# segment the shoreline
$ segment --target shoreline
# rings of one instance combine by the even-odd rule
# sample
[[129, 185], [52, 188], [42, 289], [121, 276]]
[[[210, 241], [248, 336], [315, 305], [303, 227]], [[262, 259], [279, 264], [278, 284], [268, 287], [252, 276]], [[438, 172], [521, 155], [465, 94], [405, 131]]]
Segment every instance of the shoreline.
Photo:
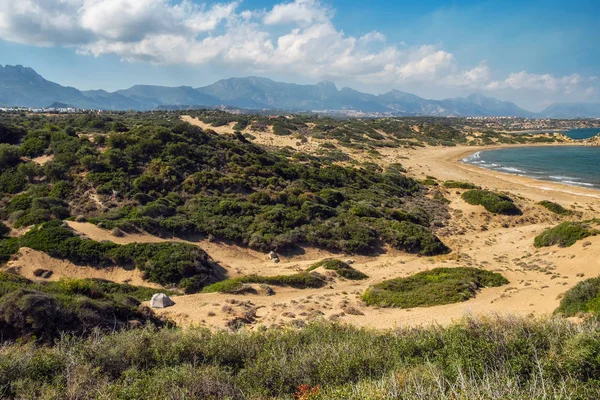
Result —
[[[600, 189], [594, 188], [588, 188], [575, 185], [570, 185], [565, 183], [533, 178], [529, 176], [524, 176], [508, 172], [504, 172], [482, 167], [461, 161], [469, 156], [478, 152], [498, 150], [509, 148], [553, 147], [564, 146], [566, 144], [551, 144], [545, 145], [534, 144], [530, 145], [512, 145], [490, 146], [481, 146], [474, 150], [461, 149], [461, 153], [450, 156], [447, 160], [453, 162], [460, 168], [471, 170], [475, 169], [480, 171], [484, 171], [495, 174], [502, 178], [506, 178], [511, 177], [516, 179], [518, 184], [523, 184], [529, 187], [542, 184], [545, 186], [535, 186], [536, 188], [547, 191], [561, 192], [588, 198], [596, 198], [600, 199]], [[568, 144], [565, 146], [574, 147], [588, 147], [584, 145]]]
[[537, 201], [546, 200], [563, 201], [568, 203], [596, 201], [600, 198], [600, 190], [542, 180], [484, 168], [460, 162], [466, 157], [479, 151], [496, 150], [507, 148], [542, 147], [577, 146], [577, 144], [569, 143], [559, 143], [555, 144], [542, 144], [516, 145], [510, 144], [483, 146], [430, 147], [410, 150], [405, 158], [400, 154], [389, 154], [394, 162], [398, 162], [408, 168], [410, 174], [418, 178], [431, 175], [441, 180], [465, 180], [483, 187], [508, 191], [516, 191], [521, 195]]

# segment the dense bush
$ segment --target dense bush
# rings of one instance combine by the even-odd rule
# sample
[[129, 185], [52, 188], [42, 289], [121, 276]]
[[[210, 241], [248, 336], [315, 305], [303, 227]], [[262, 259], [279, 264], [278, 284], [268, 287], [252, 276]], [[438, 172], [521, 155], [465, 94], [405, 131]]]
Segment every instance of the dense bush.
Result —
[[580, 282], [572, 288], [567, 291], [561, 299], [560, 306], [556, 309], [555, 313], [560, 313], [569, 317], [575, 316], [579, 313], [592, 313], [597, 316], [600, 316], [600, 277], [592, 278]]
[[382, 282], [371, 287], [363, 294], [362, 299], [368, 305], [374, 305], [384, 307], [396, 307], [405, 308], [422, 307], [453, 303], [465, 301], [475, 296], [481, 288], [499, 286], [509, 283], [501, 274], [480, 269], [464, 267], [458, 268], [437, 268], [419, 273], [405, 278], [398, 278]]
[[369, 278], [367, 275], [355, 269], [345, 262], [335, 259], [328, 259], [316, 263], [309, 267], [308, 271], [314, 270], [320, 267], [322, 267], [327, 270], [335, 271], [337, 275], [347, 279], [354, 280], [361, 280]]
[[[84, 115], [54, 119], [43, 117], [20, 121], [26, 132], [21, 145], [0, 144], [0, 164], [7, 166], [0, 175], [0, 193], [18, 193], [18, 207], [7, 197], [8, 208], [0, 209], [2, 219], [10, 218], [17, 228], [80, 214], [91, 222], [128, 232], [140, 230], [159, 235], [202, 235], [224, 241], [231, 241], [263, 251], [306, 245], [351, 253], [369, 253], [386, 244], [403, 246], [384, 221], [398, 220], [395, 216], [412, 214], [409, 205], [416, 201], [432, 204], [427, 208], [444, 214], [445, 206], [422, 196], [423, 188], [419, 183], [406, 177], [402, 166], [395, 164], [384, 170], [372, 164], [353, 166], [334, 165], [337, 160], [349, 161], [346, 155], [329, 153], [318, 156], [303, 154], [288, 149], [268, 150], [233, 136], [217, 135], [178, 121], [176, 114], [116, 114], [98, 118]], [[206, 112], [209, 123], [247, 125], [256, 118], [257, 123], [275, 126], [285, 134], [293, 132], [301, 136], [309, 130], [302, 118], [280, 118], [272, 120], [261, 116], [235, 116], [217, 112]], [[354, 121], [346, 129], [334, 133], [340, 140], [384, 142], [376, 126], [365, 127], [363, 122]], [[19, 156], [35, 157], [42, 154], [52, 155], [53, 159], [40, 167], [33, 162], [21, 163]], [[429, 236], [430, 217], [405, 219], [423, 226]], [[81, 131], [111, 131], [108, 135], [76, 135]]]
[[540, 205], [552, 212], [556, 214], [564, 216], [571, 215], [573, 214], [573, 212], [564, 208], [560, 204], [553, 202], [545, 200], [538, 203]]
[[229, 279], [215, 283], [202, 289], [204, 293], [211, 293], [215, 292], [228, 293], [233, 293], [239, 291], [244, 284], [264, 284], [276, 286], [288, 286], [301, 289], [308, 288], [320, 288], [326, 284], [325, 278], [315, 273], [300, 273], [292, 275], [264, 276], [252, 275]]
[[468, 189], [481, 189], [478, 186], [468, 182], [457, 181], [451, 180], [449, 180], [444, 182], [443, 186], [446, 188]]
[[64, 333], [71, 333], [77, 335], [86, 335], [91, 333], [94, 328], [110, 331], [127, 327], [130, 320], [142, 322], [148, 321], [161, 326], [161, 321], [154, 317], [151, 311], [139, 308], [141, 301], [150, 299], [154, 291], [151, 289], [119, 284], [97, 280], [65, 280], [57, 282], [35, 283], [17, 275], [0, 272], [0, 323], [1, 341], [35, 339], [48, 342], [60, 337]]
[[589, 224], [572, 222], [565, 222], [553, 228], [548, 228], [534, 239], [534, 243], [535, 247], [546, 247], [556, 245], [563, 247], [570, 247], [578, 241], [593, 235], [597, 235], [600, 231], [590, 228]]
[[462, 194], [463, 200], [472, 205], [481, 205], [488, 211], [495, 214], [514, 215], [521, 215], [522, 213], [520, 209], [516, 206], [511, 198], [507, 196], [484, 190], [473, 189], [475, 190], [470, 190]]

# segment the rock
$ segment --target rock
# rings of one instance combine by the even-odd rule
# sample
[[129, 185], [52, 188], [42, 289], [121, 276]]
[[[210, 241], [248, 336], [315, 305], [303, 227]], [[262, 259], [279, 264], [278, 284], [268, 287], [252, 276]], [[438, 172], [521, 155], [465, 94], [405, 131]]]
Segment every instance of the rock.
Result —
[[356, 308], [351, 306], [348, 306], [343, 308], [344, 313], [351, 315], [365, 315], [363, 312]]
[[275, 294], [275, 292], [271, 287], [267, 285], [262, 284], [259, 286], [258, 293], [259, 294], [265, 296], [271, 296]]
[[582, 244], [582, 245], [584, 248], [592, 245], [593, 244], [589, 241], [587, 241]]
[[118, 228], [113, 228], [111, 232], [111, 235], [115, 237], [120, 237], [118, 238], [125, 236], [124, 232]]

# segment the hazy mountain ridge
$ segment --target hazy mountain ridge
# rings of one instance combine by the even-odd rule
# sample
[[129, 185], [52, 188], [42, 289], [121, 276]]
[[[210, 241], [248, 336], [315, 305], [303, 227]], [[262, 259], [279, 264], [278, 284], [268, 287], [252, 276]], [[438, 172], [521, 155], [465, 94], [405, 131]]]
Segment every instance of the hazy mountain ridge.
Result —
[[452, 116], [498, 116], [566, 118], [600, 117], [600, 104], [555, 104], [538, 114], [522, 109], [513, 103], [477, 94], [469, 96], [438, 100], [425, 99], [415, 95], [395, 90], [379, 95], [364, 93], [346, 87], [339, 90], [333, 82], [326, 81], [313, 85], [305, 85], [277, 82], [267, 78], [253, 77], [224, 79], [204, 87], [194, 88], [188, 86], [172, 87], [149, 85], [135, 85], [128, 89], [120, 90], [111, 93], [104, 90], [94, 90], [80, 91], [75, 88], [63, 86], [45, 79], [31, 68], [8, 65], [0, 68], [0, 106], [46, 107], [57, 102], [81, 108], [94, 108], [112, 110], [150, 110], [167, 106], [181, 107], [190, 106], [219, 107], [223, 106], [247, 109], [273, 109], [295, 111], [352, 111], [395, 115]]

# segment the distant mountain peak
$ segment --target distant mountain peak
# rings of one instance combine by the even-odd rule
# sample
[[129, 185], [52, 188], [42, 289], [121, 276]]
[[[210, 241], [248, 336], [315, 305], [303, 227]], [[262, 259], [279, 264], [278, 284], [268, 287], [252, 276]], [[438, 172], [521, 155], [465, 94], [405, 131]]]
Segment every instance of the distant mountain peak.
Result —
[[502, 101], [477, 92], [468, 96], [439, 100], [426, 99], [394, 89], [384, 94], [373, 95], [345, 87], [339, 90], [333, 81], [325, 81], [312, 85], [305, 85], [277, 82], [267, 78], [253, 76], [249, 77], [223, 79], [211, 85], [195, 89], [189, 86], [172, 87], [149, 85], [134, 85], [128, 89], [111, 92], [100, 90], [81, 91], [48, 81], [31, 68], [20, 65], [0, 66], [0, 106], [46, 107], [50, 104], [67, 105], [78, 108], [94, 108], [114, 110], [147, 110], [171, 106], [192, 108], [225, 106], [246, 109], [301, 111], [319, 111], [352, 110], [380, 115], [415, 116], [497, 116], [569, 118], [600, 117], [600, 104], [555, 104], [538, 114], [531, 113], [508, 101]]

